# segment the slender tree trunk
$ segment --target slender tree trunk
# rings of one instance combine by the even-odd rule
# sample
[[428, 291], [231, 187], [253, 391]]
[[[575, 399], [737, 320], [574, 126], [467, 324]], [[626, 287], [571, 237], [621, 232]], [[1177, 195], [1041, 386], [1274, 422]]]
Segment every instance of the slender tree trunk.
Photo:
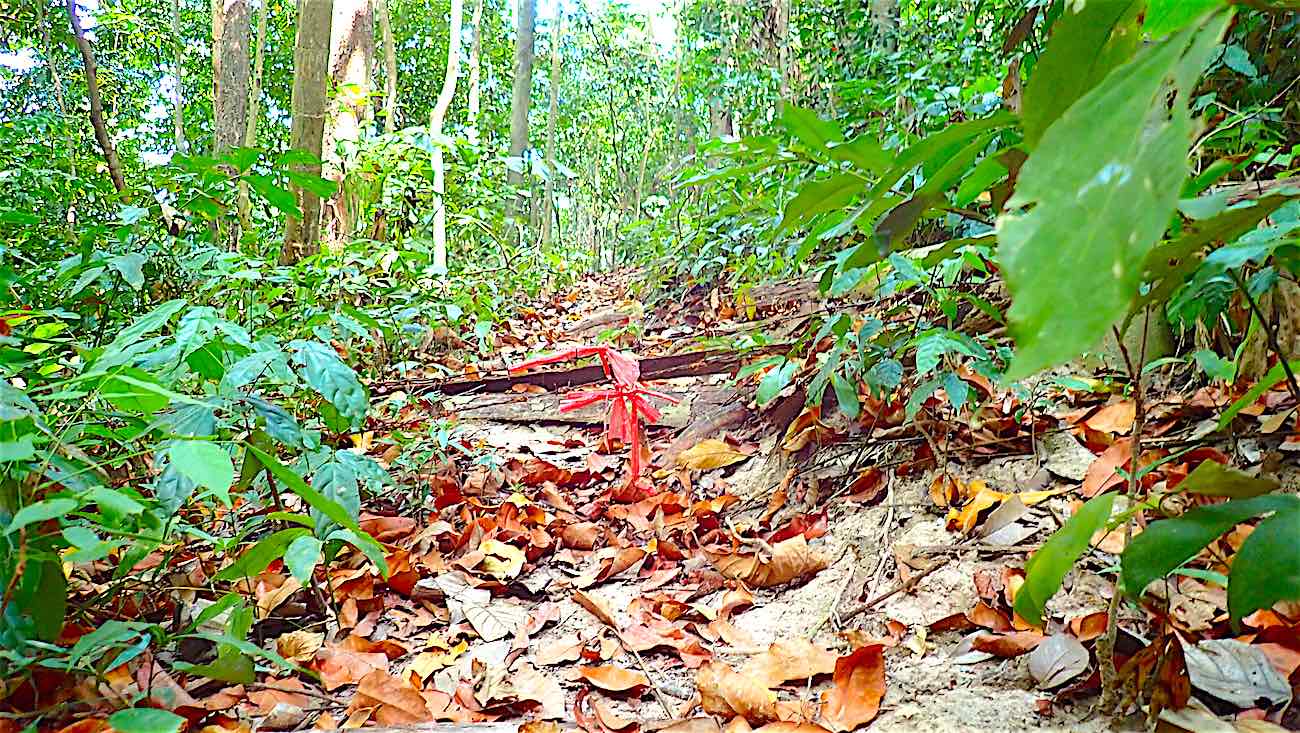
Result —
[[483, 0], [476, 0], [471, 21], [473, 36], [469, 60], [469, 65], [467, 117], [467, 138], [471, 144], [477, 145], [479, 141], [478, 121], [480, 110], [480, 62], [482, 42], [482, 20]]
[[444, 149], [440, 139], [443, 125], [447, 112], [454, 97], [459, 71], [460, 40], [463, 9], [463, 0], [451, 0], [450, 11], [447, 64], [443, 84], [431, 115], [430, 132], [433, 139], [433, 153], [434, 191], [437, 197], [437, 207], [434, 213], [434, 268], [436, 272], [447, 273], [446, 213]]
[[[333, 0], [298, 0], [299, 13], [295, 43], [290, 148], [307, 153], [319, 161], [322, 152], [326, 107], [326, 83], [328, 70], [330, 29], [333, 10]], [[318, 247], [321, 199], [309, 190], [294, 185], [292, 189], [302, 216], [289, 218], [286, 225], [285, 241], [280, 258], [282, 264], [291, 264], [316, 251]], [[294, 166], [297, 171], [319, 176], [320, 162]]]
[[[247, 117], [242, 142], [242, 147], [256, 147], [265, 64], [265, 49], [269, 0], [262, 0], [258, 12], [254, 57], [253, 74], [249, 92]], [[241, 180], [239, 186], [239, 213], [241, 224], [245, 229], [251, 228], [251, 202], [248, 192], [248, 183]]]
[[323, 147], [326, 176], [338, 183], [338, 188], [328, 205], [323, 226], [327, 228], [322, 238], [332, 246], [344, 241], [354, 230], [356, 214], [347, 195], [342, 156], [338, 153], [339, 143], [359, 141], [361, 120], [369, 106], [371, 83], [370, 74], [374, 50], [374, 21], [371, 0], [335, 0], [330, 38], [329, 68], [334, 92], [327, 121]]
[[790, 20], [792, 0], [776, 0], [777, 6], [776, 13], [778, 40], [778, 64], [780, 77], [778, 107], [778, 113], [782, 112], [785, 101], [791, 101], [790, 78]]
[[877, 41], [883, 49], [890, 53], [897, 51], [898, 5], [898, 0], [871, 0], [870, 7], [870, 16], [871, 22], [877, 35]]
[[[511, 133], [509, 157], [522, 159], [528, 147], [529, 112], [533, 62], [536, 0], [518, 0], [517, 7], [518, 24], [512, 97]], [[523, 185], [524, 172], [511, 170], [508, 175], [508, 182], [513, 186]], [[512, 214], [517, 214], [523, 207], [523, 196], [515, 198]]]
[[127, 190], [121, 165], [107, 128], [103, 113], [102, 101], [97, 76], [97, 67], [93, 50], [82, 29], [77, 13], [76, 0], [66, 0], [75, 42], [82, 58], [85, 73], [89, 103], [89, 114], [96, 139], [104, 156], [114, 188], [121, 195]]
[[174, 140], [175, 149], [177, 153], [184, 153], [186, 149], [186, 144], [184, 122], [184, 76], [183, 59], [185, 46], [181, 29], [181, 0], [172, 0], [171, 28], [174, 46], [174, 59], [175, 93], [173, 112]]
[[556, 136], [558, 113], [559, 86], [561, 81], [562, 43], [564, 31], [564, 18], [562, 9], [557, 8], [557, 24], [555, 33], [551, 43], [551, 61], [549, 91], [549, 104], [545, 156], [546, 177], [544, 193], [544, 216], [542, 224], [543, 246], [549, 250], [552, 243], [553, 233], [553, 222], [556, 211], [554, 198], [556, 169], [555, 158]]
[[46, 7], [43, 2], [40, 6], [38, 24], [41, 31], [42, 46], [41, 51], [46, 61], [46, 65], [50, 78], [50, 83], [55, 96], [56, 105], [61, 116], [67, 116], [68, 112], [61, 77], [58, 71], [52, 47], [46, 14]]
[[377, 9], [384, 48], [385, 80], [384, 114], [385, 118], [384, 128], [386, 133], [392, 133], [396, 131], [397, 125], [397, 71], [396, 53], [387, 0], [377, 0]]
[[215, 143], [214, 152], [219, 156], [242, 144], [247, 122], [250, 72], [249, 65], [249, 43], [250, 21], [249, 8], [246, 0], [217, 0], [213, 20], [214, 118]]

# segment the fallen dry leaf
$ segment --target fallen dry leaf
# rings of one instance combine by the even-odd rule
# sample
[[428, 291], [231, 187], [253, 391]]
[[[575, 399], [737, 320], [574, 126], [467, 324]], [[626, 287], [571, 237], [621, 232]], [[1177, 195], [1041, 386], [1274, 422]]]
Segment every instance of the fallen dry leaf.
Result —
[[1105, 406], [1099, 410], [1086, 420], [1084, 424], [1098, 432], [1114, 434], [1126, 434], [1131, 430], [1136, 416], [1136, 403], [1132, 400], [1126, 400]]
[[709, 557], [723, 575], [759, 587], [771, 587], [788, 583], [799, 578], [811, 575], [827, 567], [829, 563], [826, 557], [808, 547], [805, 537], [800, 534], [772, 546], [771, 558], [766, 560], [758, 554], [731, 554], [709, 553]]
[[389, 662], [388, 657], [381, 653], [364, 653], [352, 651], [335, 646], [326, 646], [317, 653], [316, 668], [320, 676], [323, 687], [329, 692], [347, 684], [357, 684], [362, 678], [375, 671], [387, 673]]
[[481, 565], [484, 571], [501, 580], [507, 580], [518, 576], [521, 571], [525, 561], [525, 556], [522, 550], [512, 545], [492, 539], [482, 541], [479, 548], [485, 555]]
[[604, 601], [583, 591], [579, 590], [574, 592], [572, 597], [574, 601], [588, 611], [604, 624], [615, 630], [620, 629], [612, 612]]
[[975, 638], [971, 644], [974, 649], [1004, 658], [1012, 657], [1027, 653], [1039, 645], [1044, 639], [1044, 635], [1036, 631], [1017, 631], [1003, 634], [982, 634]]
[[611, 708], [609, 704], [597, 697], [593, 696], [591, 701], [597, 717], [604, 727], [612, 731], [620, 731], [629, 728], [637, 723], [637, 720], [624, 718]]
[[325, 637], [325, 633], [316, 633], [303, 630], [296, 630], [277, 637], [275, 642], [277, 653], [289, 661], [297, 663], [305, 663], [311, 660], [322, 645]]
[[1061, 685], [1076, 677], [1087, 669], [1090, 658], [1089, 652], [1076, 638], [1063, 634], [1055, 634], [1044, 639], [1030, 654], [1028, 659], [1029, 671], [1041, 689], [1050, 689]]
[[605, 690], [617, 692], [627, 691], [639, 687], [646, 687], [650, 684], [648, 679], [642, 672], [630, 670], [614, 665], [603, 665], [601, 666], [579, 666], [578, 671], [579, 675], [594, 685]]
[[839, 732], [852, 730], [874, 719], [878, 712], [880, 702], [885, 692], [885, 679], [883, 657], [883, 645], [875, 644], [862, 647], [849, 655], [838, 659], [833, 676], [834, 687], [825, 694], [822, 715], [824, 721], [829, 724], [831, 730]]
[[710, 470], [735, 464], [746, 459], [747, 455], [737, 450], [722, 440], [714, 438], [710, 438], [701, 441], [690, 448], [682, 452], [677, 458], [678, 465], [695, 470]]
[[797, 638], [777, 640], [765, 651], [752, 657], [741, 669], [741, 674], [751, 677], [766, 687], [770, 688], [794, 680], [803, 680], [820, 675], [834, 673], [837, 656], [805, 639]]
[[380, 670], [376, 670], [366, 675], [360, 682], [352, 706], [353, 710], [376, 705], [373, 715], [374, 719], [382, 725], [388, 726], [407, 725], [428, 721], [432, 717], [427, 708], [425, 700], [421, 693], [407, 682]]
[[746, 675], [738, 673], [725, 664], [718, 662], [708, 662], [697, 671], [696, 684], [704, 711], [716, 715], [738, 715], [752, 723], [766, 723], [776, 719], [776, 695], [756, 680]]
[[1119, 484], [1123, 479], [1114, 469], [1129, 465], [1132, 458], [1132, 439], [1125, 438], [1117, 441], [1109, 447], [1090, 465], [1085, 475], [1080, 492], [1083, 497], [1089, 498], [1112, 486]]

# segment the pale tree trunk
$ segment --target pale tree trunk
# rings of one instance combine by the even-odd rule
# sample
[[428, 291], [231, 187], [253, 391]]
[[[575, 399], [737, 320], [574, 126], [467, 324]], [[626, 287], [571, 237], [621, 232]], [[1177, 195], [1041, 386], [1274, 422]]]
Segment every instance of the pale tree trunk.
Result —
[[377, 9], [384, 48], [385, 78], [385, 95], [384, 99], [385, 133], [392, 133], [396, 131], [397, 125], [397, 70], [396, 53], [387, 0], [377, 0]]
[[329, 66], [334, 92], [323, 143], [326, 177], [338, 182], [338, 189], [329, 205], [331, 216], [326, 217], [327, 232], [325, 239], [333, 245], [344, 241], [354, 230], [355, 216], [344, 186], [345, 174], [342, 157], [338, 153], [339, 142], [358, 142], [364, 112], [368, 108], [371, 85], [370, 74], [374, 50], [373, 13], [370, 0], [335, 0], [330, 39]]
[[246, 0], [216, 0], [213, 17], [214, 118], [215, 143], [214, 153], [219, 156], [242, 144], [246, 125], [250, 73], [249, 64], [249, 41], [250, 21], [249, 8]]
[[433, 145], [432, 161], [434, 177], [433, 187], [437, 198], [437, 207], [434, 213], [434, 271], [443, 274], [447, 272], [445, 177], [444, 148], [441, 139], [443, 123], [454, 96], [459, 70], [460, 45], [463, 4], [462, 0], [451, 0], [450, 12], [447, 65], [443, 84], [431, 115], [430, 128]]
[[[294, 81], [292, 94], [291, 149], [306, 152], [317, 160], [321, 158], [326, 112], [326, 82], [328, 74], [330, 27], [333, 11], [333, 0], [299, 0], [294, 59]], [[289, 217], [286, 226], [285, 242], [279, 259], [282, 264], [291, 264], [316, 251], [318, 247], [321, 201], [313, 192], [293, 184], [292, 188], [302, 217]], [[320, 162], [294, 166], [302, 172], [318, 176], [321, 171]]]
[[[534, 51], [534, 39], [536, 0], [518, 0], [517, 7], [518, 24], [512, 97], [509, 156], [522, 159], [528, 145], [529, 112]], [[508, 175], [508, 182], [515, 187], [523, 185], [524, 173], [511, 170]], [[523, 196], [516, 198], [512, 207], [512, 215], [517, 214], [523, 205]]]
[[777, 30], [779, 43], [778, 52], [778, 63], [780, 78], [777, 112], [782, 112], [785, 101], [793, 101], [790, 97], [790, 28], [791, 0], [776, 0], [776, 10]]
[[103, 112], [102, 100], [97, 77], [97, 67], [92, 47], [84, 35], [77, 13], [76, 0], [66, 0], [75, 42], [82, 58], [86, 80], [89, 103], [89, 115], [97, 142], [103, 154], [115, 190], [121, 195], [127, 190], [121, 165], [107, 128]]
[[554, 198], [556, 169], [555, 158], [556, 136], [558, 112], [558, 92], [561, 79], [562, 50], [561, 46], [564, 32], [564, 18], [562, 9], [557, 8], [557, 26], [551, 45], [551, 62], [549, 88], [549, 106], [546, 138], [545, 163], [547, 175], [544, 192], [544, 215], [542, 225], [542, 236], [543, 246], [548, 249], [552, 243], [553, 231], [553, 222], [556, 211]]
[[180, 0], [173, 0], [172, 7], [171, 28], [173, 36], [174, 49], [175, 83], [176, 87], [173, 111], [174, 141], [175, 148], [177, 153], [185, 153], [186, 147], [184, 124], [184, 92], [183, 55], [185, 46], [181, 31], [181, 5]]
[[877, 36], [877, 41], [884, 50], [891, 53], [897, 50], [898, 6], [898, 0], [871, 0], [870, 7], [870, 19]]
[[[265, 65], [265, 49], [269, 0], [262, 0], [258, 12], [253, 74], [249, 92], [247, 117], [242, 142], [243, 147], [256, 147], [257, 131], [260, 115], [260, 105]], [[245, 229], [251, 228], [251, 202], [248, 192], [248, 183], [241, 180], [239, 186], [239, 212], [241, 224]]]
[[472, 145], [477, 145], [479, 141], [478, 121], [480, 110], [480, 61], [482, 42], [482, 20], [483, 0], [476, 0], [471, 21], [473, 36], [469, 60], [468, 96], [467, 113], [467, 139]]

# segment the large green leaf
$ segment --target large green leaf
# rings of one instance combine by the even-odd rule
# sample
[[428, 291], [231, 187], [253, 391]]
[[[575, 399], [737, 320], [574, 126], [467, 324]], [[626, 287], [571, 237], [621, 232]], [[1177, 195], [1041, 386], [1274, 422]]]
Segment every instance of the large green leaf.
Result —
[[222, 570], [215, 576], [215, 580], [224, 581], [254, 576], [263, 571], [275, 560], [283, 557], [290, 544], [300, 537], [310, 536], [310, 531], [305, 528], [295, 527], [278, 531], [258, 541], [233, 563]]
[[275, 208], [283, 213], [296, 217], [301, 217], [301, 212], [297, 204], [294, 194], [290, 191], [277, 185], [272, 177], [258, 174], [249, 174], [243, 177], [259, 195]]
[[313, 572], [321, 557], [322, 542], [314, 536], [308, 535], [303, 535], [296, 538], [289, 544], [284, 553], [284, 562], [293, 577], [305, 586], [311, 581]]
[[[1093, 0], [1076, 12], [1066, 11], [1055, 23], [1046, 49], [1038, 60], [1023, 93], [1022, 118], [1026, 145], [1031, 150], [1036, 148], [1044, 133], [1073, 103], [1098, 84], [1114, 69], [1131, 58], [1141, 40], [1138, 25], [1145, 2], [1141, 0]], [[1133, 105], [1140, 106], [1144, 103], [1134, 100]]]
[[78, 508], [78, 502], [69, 498], [60, 497], [42, 500], [26, 506], [16, 512], [9, 523], [4, 528], [4, 534], [12, 534], [29, 525], [42, 522], [65, 515]]
[[1183, 28], [1190, 23], [1201, 17], [1208, 11], [1224, 4], [1224, 0], [1150, 0], [1141, 30], [1155, 39]]
[[1204, 460], [1176, 486], [1176, 490], [1197, 494], [1242, 499], [1269, 493], [1280, 487], [1280, 483], [1275, 479], [1250, 475], [1238, 469], [1210, 460]]
[[1300, 507], [1278, 512], [1255, 527], [1238, 551], [1232, 562], [1228, 587], [1228, 607], [1232, 624], [1237, 625], [1241, 619], [1257, 610], [1269, 608], [1279, 601], [1300, 599], [1300, 553], [1296, 550], [1300, 541]]
[[1253, 498], [1194, 508], [1178, 517], [1153, 522], [1130, 541], [1121, 558], [1121, 575], [1125, 592], [1138, 597], [1152, 581], [1162, 578], [1195, 556], [1212, 541], [1239, 523], [1268, 512], [1295, 511], [1300, 510], [1300, 498], [1290, 495], [1267, 495]]
[[181, 474], [196, 484], [211, 489], [229, 505], [229, 490], [234, 478], [234, 466], [228, 453], [219, 445], [211, 441], [188, 440], [175, 440], [167, 452], [171, 464]]
[[1094, 497], [1084, 504], [1027, 562], [1025, 582], [1015, 596], [1014, 610], [1019, 616], [1034, 625], [1041, 625], [1043, 610], [1047, 602], [1059, 589], [1066, 575], [1089, 545], [1092, 537], [1109, 520], [1115, 494], [1107, 493]]
[[812, 152], [820, 158], [825, 158], [828, 145], [843, 141], [844, 137], [837, 124], [831, 121], [821, 119], [815, 112], [795, 105], [789, 102], [784, 102], [782, 112], [781, 123], [789, 132], [797, 138]]
[[369, 404], [367, 392], [352, 369], [343, 362], [332, 347], [317, 341], [296, 340], [289, 344], [294, 353], [294, 361], [303, 368], [303, 376], [309, 385], [329, 401], [350, 423], [353, 429], [359, 429], [364, 423]]
[[113, 730], [119, 733], [177, 733], [186, 722], [185, 718], [169, 711], [153, 708], [130, 708], [116, 712], [109, 716], [107, 721]]
[[246, 447], [270, 472], [275, 479], [282, 483], [284, 487], [301, 497], [307, 504], [339, 525], [359, 532], [357, 517], [340, 503], [324, 495], [315, 488], [307, 484], [301, 476], [273, 456], [261, 450], [250, 443], [245, 443]]
[[793, 228], [819, 214], [846, 206], [866, 188], [866, 183], [861, 177], [848, 173], [837, 173], [828, 178], [812, 180], [803, 184], [798, 193], [785, 207], [781, 221], [781, 229]]
[[1186, 158], [1191, 126], [1185, 95], [1180, 94], [1169, 112], [1166, 91], [1171, 78], [1192, 80], [1190, 69], [1200, 70], [1226, 25], [1226, 15], [1199, 33], [1190, 30], [1144, 50], [1069, 108], [1046, 132], [1039, 147], [1023, 165], [1015, 193], [998, 223], [999, 256], [1012, 297], [1008, 320], [1017, 349], [1007, 376], [1017, 379], [1072, 358], [1099, 343], [1113, 324], [1125, 315], [1136, 296], [1146, 255], [1163, 233], [1173, 213], [1187, 168]]

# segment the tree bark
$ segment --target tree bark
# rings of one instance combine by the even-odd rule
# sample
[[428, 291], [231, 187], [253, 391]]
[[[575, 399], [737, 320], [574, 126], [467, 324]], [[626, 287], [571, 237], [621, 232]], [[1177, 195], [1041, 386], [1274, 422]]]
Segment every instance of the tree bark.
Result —
[[[256, 147], [257, 131], [260, 115], [260, 105], [265, 65], [265, 49], [269, 0], [262, 0], [258, 12], [254, 57], [253, 74], [248, 97], [248, 107], [242, 143], [243, 147]], [[248, 192], [248, 183], [241, 180], [239, 186], [239, 213], [241, 224], [245, 229], [251, 228], [251, 202]]]
[[549, 91], [549, 104], [545, 156], [546, 178], [544, 192], [544, 215], [542, 224], [543, 246], [549, 249], [553, 236], [553, 222], [556, 211], [554, 197], [556, 169], [555, 160], [556, 136], [558, 113], [558, 93], [561, 77], [562, 51], [562, 42], [564, 31], [564, 21], [563, 10], [557, 7], [557, 26], [551, 45], [551, 61]]
[[397, 70], [396, 53], [387, 0], [377, 0], [378, 4], [377, 9], [384, 48], [385, 77], [384, 128], [386, 133], [392, 133], [396, 131], [397, 125]]
[[898, 5], [898, 0], [871, 0], [870, 7], [870, 17], [881, 48], [890, 53], [897, 51]]
[[250, 72], [249, 65], [249, 46], [250, 18], [247, 0], [216, 0], [213, 18], [214, 123], [215, 139], [214, 152], [218, 157], [243, 143], [247, 121]]
[[103, 113], [102, 100], [97, 78], [97, 67], [92, 47], [84, 35], [77, 13], [76, 0], [66, 0], [74, 38], [82, 58], [87, 85], [87, 90], [89, 101], [89, 114], [95, 136], [103, 154], [115, 190], [121, 195], [127, 190], [121, 165], [107, 128]]
[[480, 112], [480, 62], [482, 43], [482, 20], [483, 0], [476, 0], [471, 21], [473, 36], [469, 60], [467, 119], [467, 139], [472, 145], [477, 145], [479, 141], [478, 119]]
[[444, 148], [440, 139], [446, 114], [454, 97], [459, 71], [459, 47], [463, 10], [463, 0], [451, 0], [450, 11], [447, 64], [443, 84], [431, 115], [430, 131], [433, 142], [432, 162], [434, 175], [434, 191], [437, 197], [436, 209], [434, 213], [434, 268], [436, 272], [447, 273], [445, 177]]
[[327, 232], [325, 239], [332, 243], [343, 242], [354, 229], [356, 214], [349, 205], [344, 184], [343, 160], [338, 151], [338, 143], [359, 141], [361, 120], [369, 106], [371, 84], [370, 73], [374, 50], [374, 21], [371, 0], [335, 0], [330, 38], [330, 74], [333, 81], [334, 96], [328, 118], [323, 146], [326, 176], [338, 183], [338, 189], [328, 207], [331, 215], [326, 217]]
[[184, 79], [183, 58], [185, 46], [181, 30], [180, 0], [172, 0], [171, 30], [173, 35], [174, 53], [175, 96], [173, 110], [174, 144], [177, 153], [184, 153], [186, 149], [186, 144], [184, 124]]
[[[328, 70], [330, 29], [333, 10], [333, 0], [299, 0], [299, 14], [295, 42], [290, 148], [307, 153], [319, 161], [322, 152], [326, 107], [326, 83]], [[280, 259], [281, 264], [291, 264], [318, 250], [320, 199], [309, 190], [296, 185], [292, 187], [302, 217], [288, 217], [285, 240]], [[296, 165], [295, 170], [314, 175], [320, 175], [320, 162]]]
[[[513, 158], [522, 159], [528, 147], [528, 133], [534, 46], [536, 0], [518, 0], [518, 24], [512, 97], [512, 106], [509, 155]], [[524, 179], [523, 171], [510, 170], [507, 181], [513, 186], [521, 186]], [[523, 196], [515, 198], [512, 214], [516, 214], [523, 207]]]

